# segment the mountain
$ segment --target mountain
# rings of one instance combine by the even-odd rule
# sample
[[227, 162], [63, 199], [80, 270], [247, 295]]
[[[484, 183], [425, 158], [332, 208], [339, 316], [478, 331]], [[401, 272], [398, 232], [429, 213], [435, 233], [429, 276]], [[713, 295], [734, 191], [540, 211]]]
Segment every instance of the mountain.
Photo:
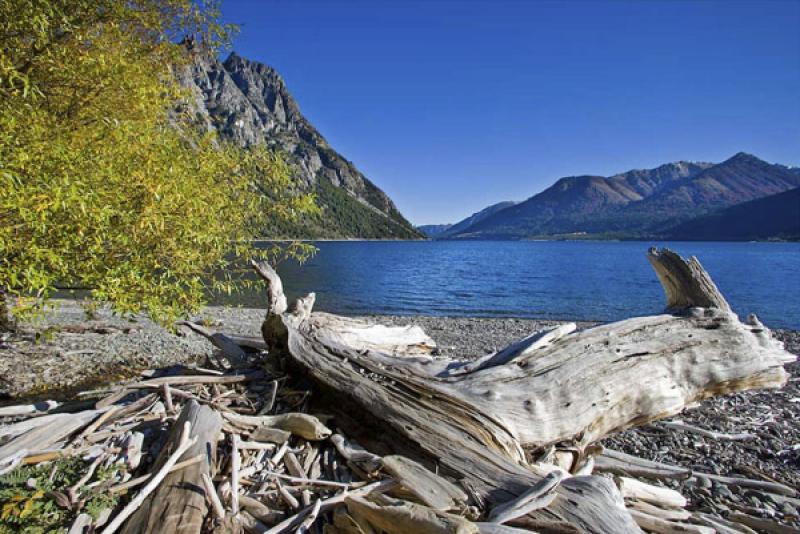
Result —
[[662, 190], [670, 184], [696, 175], [711, 165], [702, 163], [676, 162], [648, 170], [635, 170], [609, 177], [595, 176], [577, 176], [561, 178], [555, 184], [529, 199], [489, 216], [452, 236], [461, 238], [470, 237], [510, 239], [572, 233], [595, 233], [603, 231], [603, 225], [598, 219], [599, 215], [613, 213], [622, 207], [639, 201]]
[[668, 163], [653, 169], [630, 171], [609, 177], [595, 176], [581, 176], [562, 178], [552, 186], [525, 201], [500, 211], [456, 233], [448, 232], [447, 237], [467, 239], [520, 239], [540, 237], [587, 236], [629, 238], [660, 236], [680, 223], [726, 207], [785, 191], [800, 185], [800, 174], [784, 166], [769, 164], [749, 154], [740, 153], [719, 164], [683, 162]]
[[800, 187], [787, 191], [732, 206], [707, 215], [691, 219], [667, 231], [669, 238], [679, 240], [714, 240], [718, 241], [739, 240], [758, 240], [771, 239], [800, 240]]
[[478, 212], [474, 213], [468, 217], [454, 224], [423, 225], [416, 228], [430, 238], [446, 238], [450, 236], [459, 234], [465, 231], [473, 225], [498, 212], [516, 204], [514, 201], [504, 201], [489, 206]]
[[224, 62], [190, 43], [194, 62], [179, 75], [179, 79], [193, 94], [193, 106], [198, 123], [209, 130], [216, 130], [219, 136], [232, 141], [243, 147], [263, 143], [282, 152], [293, 166], [300, 189], [315, 192], [323, 215], [305, 220], [296, 228], [269, 228], [270, 237], [364, 238], [418, 238], [423, 237], [402, 215], [387, 195], [330, 146], [324, 138], [303, 115], [281, 76], [272, 67], [241, 57], [233, 52]]
[[786, 191], [800, 185], [800, 176], [783, 165], [771, 164], [747, 153], [739, 153], [731, 158], [706, 170], [694, 177], [673, 184], [660, 193], [624, 210], [625, 217], [629, 220], [648, 220], [658, 223], [646, 225], [646, 230], [657, 232], [664, 230], [690, 218], [723, 208]]
[[504, 201], [489, 206], [450, 226], [440, 236], [444, 237], [458, 234], [465, 231], [472, 226], [499, 212], [516, 204], [514, 201]]
[[453, 224], [434, 224], [432, 225], [421, 225], [417, 227], [417, 230], [424, 234], [426, 236], [430, 238], [439, 237], [448, 230], [453, 227]]

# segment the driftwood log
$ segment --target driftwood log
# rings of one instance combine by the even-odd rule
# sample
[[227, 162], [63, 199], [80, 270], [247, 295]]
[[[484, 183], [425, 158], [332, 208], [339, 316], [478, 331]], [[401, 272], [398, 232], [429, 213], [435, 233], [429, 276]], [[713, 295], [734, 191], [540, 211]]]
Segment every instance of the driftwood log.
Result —
[[170, 458], [173, 452], [181, 445], [182, 431], [187, 422], [191, 430], [190, 437], [196, 441], [177, 460], [191, 458], [198, 455], [204, 455], [203, 460], [183, 469], [168, 474], [156, 491], [145, 500], [143, 504], [124, 525], [123, 534], [170, 532], [199, 532], [207, 512], [205, 494], [203, 490], [203, 479], [214, 474], [211, 470], [216, 462], [216, 444], [222, 430], [222, 419], [218, 412], [191, 399], [184, 407], [156, 463], [156, 470], [160, 469]]
[[[632, 516], [615, 481], [608, 476], [582, 475], [592, 470], [585, 459], [595, 452], [593, 443], [614, 432], [678, 413], [688, 405], [714, 395], [756, 388], [780, 387], [788, 378], [783, 366], [794, 359], [754, 315], [741, 323], [696, 258], [687, 262], [671, 251], [650, 249], [648, 257], [665, 289], [669, 313], [625, 320], [576, 332], [569, 326], [526, 338], [478, 362], [461, 362], [433, 358], [434, 342], [419, 328], [389, 328], [329, 314], [313, 312], [313, 293], [288, 307], [278, 275], [266, 264], [253, 264], [268, 285], [268, 311], [261, 331], [271, 354], [280, 356], [314, 382], [327, 411], [333, 411], [342, 430], [372, 451], [405, 455], [461, 487], [484, 517], [542, 486], [542, 479], [558, 465], [564, 467], [563, 479], [547, 491], [556, 495], [514, 522], [542, 532], [639, 532], [643, 519]], [[352, 501], [353, 514], [399, 514], [400, 507]]]

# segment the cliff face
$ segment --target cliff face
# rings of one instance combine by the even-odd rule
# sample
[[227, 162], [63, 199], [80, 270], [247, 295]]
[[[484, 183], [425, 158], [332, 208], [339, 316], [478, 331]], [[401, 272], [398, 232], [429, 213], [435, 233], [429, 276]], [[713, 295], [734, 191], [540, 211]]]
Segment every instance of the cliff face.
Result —
[[243, 147], [263, 143], [284, 153], [295, 168], [295, 176], [301, 188], [315, 192], [323, 214], [305, 221], [295, 228], [270, 229], [281, 234], [268, 237], [373, 238], [418, 238], [422, 235], [401, 215], [390, 198], [329, 145], [324, 138], [303, 115], [280, 75], [271, 67], [244, 58], [234, 53], [223, 62], [196, 51], [193, 64], [180, 75], [181, 82], [192, 91], [198, 121], [208, 129], [217, 131], [222, 138], [231, 140]]

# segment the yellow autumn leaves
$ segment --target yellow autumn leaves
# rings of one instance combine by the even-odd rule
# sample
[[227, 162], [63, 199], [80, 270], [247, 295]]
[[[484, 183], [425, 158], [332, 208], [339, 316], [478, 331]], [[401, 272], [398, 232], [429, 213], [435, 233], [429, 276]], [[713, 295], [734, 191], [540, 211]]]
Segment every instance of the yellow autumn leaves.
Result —
[[[313, 197], [296, 190], [289, 168], [279, 156], [262, 147], [245, 150], [227, 144], [195, 126], [186, 91], [176, 82], [175, 71], [189, 67], [190, 53], [179, 41], [190, 34], [214, 47], [224, 42], [232, 29], [220, 24], [218, 5], [187, 0], [0, 0], [0, 220], [0, 289], [12, 295], [45, 298], [58, 286], [87, 288], [95, 299], [110, 301], [118, 312], [146, 311], [163, 322], [198, 307], [209, 290], [233, 291], [240, 282], [225, 275], [232, 257], [253, 255], [250, 242], [276, 221], [292, 221], [316, 209]], [[290, 255], [304, 256], [310, 248], [296, 245], [287, 249]]]
[[0, 512], [0, 520], [5, 521], [15, 517], [22, 519], [33, 512], [34, 505], [37, 499], [44, 497], [44, 491], [39, 490], [30, 495], [19, 494], [12, 497], [4, 503]]

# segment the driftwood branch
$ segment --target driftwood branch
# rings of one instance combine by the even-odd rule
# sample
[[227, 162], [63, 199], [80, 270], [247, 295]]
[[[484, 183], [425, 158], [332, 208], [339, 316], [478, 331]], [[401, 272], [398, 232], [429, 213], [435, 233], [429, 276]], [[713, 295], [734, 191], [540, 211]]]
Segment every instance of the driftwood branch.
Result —
[[188, 321], [182, 321], [178, 324], [186, 326], [195, 332], [203, 336], [210, 341], [215, 346], [220, 349], [225, 356], [234, 362], [238, 362], [242, 361], [247, 357], [246, 353], [240, 345], [233, 339], [225, 334], [213, 332], [209, 330], [201, 325]]
[[516, 499], [493, 508], [488, 518], [489, 522], [496, 523], [504, 523], [521, 516], [527, 515], [531, 512], [549, 505], [556, 497], [554, 491], [564, 476], [562, 472], [558, 471], [552, 471], [531, 487], [531, 489], [521, 495]]
[[[794, 360], [758, 321], [740, 322], [696, 258], [686, 261], [670, 251], [652, 250], [648, 256], [665, 290], [670, 314], [630, 319], [577, 332], [568, 326], [530, 337], [472, 365], [430, 358], [432, 343], [421, 330], [385, 327], [313, 311], [313, 294], [281, 312], [285, 299], [276, 273], [264, 265], [256, 268], [268, 285], [268, 312], [261, 331], [272, 355], [283, 355], [291, 366], [311, 378], [346, 433], [374, 452], [401, 454], [465, 487], [472, 503], [487, 511], [530, 492], [550, 470], [528, 462], [523, 449], [553, 450], [571, 472], [591, 472], [590, 446], [610, 433], [678, 413], [688, 405], [714, 395], [755, 388], [780, 387], [788, 377], [782, 365]], [[536, 524], [558, 524], [567, 529], [590, 532], [639, 532], [637, 523], [625, 507], [619, 489], [607, 478], [596, 476], [568, 476], [557, 486], [552, 503], [521, 518]], [[351, 515], [396, 512], [407, 508], [355, 502]]]
[[708, 430], [684, 423], [681, 421], [669, 421], [661, 423], [664, 426], [672, 429], [679, 430], [716, 440], [725, 441], [733, 441], [750, 440], [755, 439], [756, 435], [749, 433], [738, 433], [734, 434], [722, 433]]
[[648, 254], [648, 258], [661, 282], [666, 295], [668, 310], [679, 311], [694, 307], [707, 308], [714, 308], [724, 312], [731, 312], [731, 308], [710, 277], [696, 258], [692, 257], [687, 261], [677, 254], [667, 249], [659, 250], [652, 247]]

